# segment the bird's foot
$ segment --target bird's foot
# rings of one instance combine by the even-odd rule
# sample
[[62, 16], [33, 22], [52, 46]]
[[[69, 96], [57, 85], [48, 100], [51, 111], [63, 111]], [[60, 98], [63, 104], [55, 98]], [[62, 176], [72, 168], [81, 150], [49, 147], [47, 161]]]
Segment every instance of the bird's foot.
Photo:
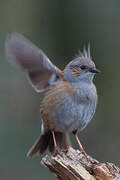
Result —
[[87, 153], [83, 150], [80, 152], [86, 157], [84, 158], [89, 159], [89, 157]]
[[53, 155], [55, 156], [59, 154], [61, 154], [61, 149], [57, 146], [55, 146], [54, 154]]

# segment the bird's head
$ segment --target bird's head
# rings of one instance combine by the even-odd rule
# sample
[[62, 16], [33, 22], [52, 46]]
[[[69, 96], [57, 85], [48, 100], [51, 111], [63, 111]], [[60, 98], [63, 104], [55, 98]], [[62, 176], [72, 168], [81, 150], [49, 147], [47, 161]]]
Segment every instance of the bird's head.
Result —
[[81, 51], [78, 56], [67, 65], [64, 70], [64, 79], [69, 82], [73, 83], [82, 82], [82, 81], [86, 83], [91, 83], [93, 80], [93, 78], [95, 74], [96, 73], [101, 72], [97, 69], [96, 69], [95, 65], [91, 58], [90, 53], [90, 49], [89, 46], [87, 51], [84, 47], [82, 54]]

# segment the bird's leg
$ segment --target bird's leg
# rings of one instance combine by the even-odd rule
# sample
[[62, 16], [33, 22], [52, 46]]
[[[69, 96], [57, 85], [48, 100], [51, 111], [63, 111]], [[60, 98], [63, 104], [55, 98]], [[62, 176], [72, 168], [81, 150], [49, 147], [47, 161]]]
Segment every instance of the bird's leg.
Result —
[[85, 156], [87, 159], [87, 155], [81, 144], [77, 134], [77, 131], [74, 131], [73, 133], [75, 136], [77, 142], [79, 146], [80, 150]]
[[81, 152], [86, 156], [88, 155], [86, 153], [82, 146], [82, 144], [81, 144], [77, 134], [75, 134], [75, 137], [79, 146]]
[[58, 146], [57, 147], [56, 139], [54, 131], [52, 131], [53, 141], [54, 141], [55, 153], [56, 154], [60, 153], [60, 150]]

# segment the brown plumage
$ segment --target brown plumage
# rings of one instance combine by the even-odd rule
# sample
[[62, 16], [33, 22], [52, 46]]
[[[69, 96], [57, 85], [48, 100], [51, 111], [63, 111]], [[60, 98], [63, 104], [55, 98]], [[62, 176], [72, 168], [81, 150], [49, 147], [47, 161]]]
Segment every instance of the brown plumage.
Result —
[[56, 127], [55, 126], [55, 121], [59, 120], [58, 119], [58, 118], [54, 112], [56, 112], [58, 109], [61, 102], [65, 100], [65, 97], [69, 95], [69, 97], [73, 98], [73, 92], [74, 86], [69, 83], [65, 82], [67, 81], [62, 81], [64, 82], [61, 82], [54, 87], [52, 89], [45, 93], [45, 96], [40, 106], [40, 113], [43, 121], [44, 131], [48, 131], [50, 129], [54, 131]]
[[68, 148], [71, 144], [67, 133], [59, 132], [59, 128], [57, 131], [56, 124], [58, 120], [58, 117], [55, 112], [58, 110], [60, 104], [65, 98], [68, 93], [71, 98], [73, 98], [73, 94], [71, 90], [72, 89], [73, 89], [72, 85], [65, 81], [58, 84], [54, 87], [49, 90], [49, 91], [45, 93], [45, 96], [40, 106], [40, 112], [44, 129], [44, 134], [40, 136], [30, 150], [27, 155], [28, 157], [32, 157], [36, 152], [40, 152], [38, 153], [41, 154], [48, 149], [52, 154], [54, 151], [54, 144], [52, 135], [51, 131], [54, 131], [58, 148], [60, 149], [67, 150]]

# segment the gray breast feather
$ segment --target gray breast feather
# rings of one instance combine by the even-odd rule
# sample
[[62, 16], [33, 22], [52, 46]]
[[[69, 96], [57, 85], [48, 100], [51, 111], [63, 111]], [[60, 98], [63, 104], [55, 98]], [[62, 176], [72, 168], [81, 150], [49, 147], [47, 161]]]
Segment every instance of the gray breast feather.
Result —
[[78, 127], [79, 124], [77, 120], [78, 118], [78, 111], [77, 113], [78, 109], [77, 106], [73, 100], [69, 97], [67, 97], [59, 106], [58, 115], [58, 119], [59, 119], [57, 123], [60, 129], [64, 131], [66, 130], [67, 131], [71, 131], [75, 128], [73, 127], [75, 124], [75, 127]]
[[82, 96], [80, 95], [79, 97], [79, 93], [83, 93], [82, 92], [76, 93], [76, 95], [73, 100], [69, 95], [59, 104], [58, 113], [57, 111], [58, 120], [56, 126], [59, 131], [66, 131], [70, 132], [75, 130], [78, 129], [81, 131], [83, 129], [84, 129], [89, 122], [92, 118], [95, 112], [96, 106], [96, 97], [94, 97], [94, 94], [89, 92], [89, 96], [87, 92], [86, 93], [84, 92]]

